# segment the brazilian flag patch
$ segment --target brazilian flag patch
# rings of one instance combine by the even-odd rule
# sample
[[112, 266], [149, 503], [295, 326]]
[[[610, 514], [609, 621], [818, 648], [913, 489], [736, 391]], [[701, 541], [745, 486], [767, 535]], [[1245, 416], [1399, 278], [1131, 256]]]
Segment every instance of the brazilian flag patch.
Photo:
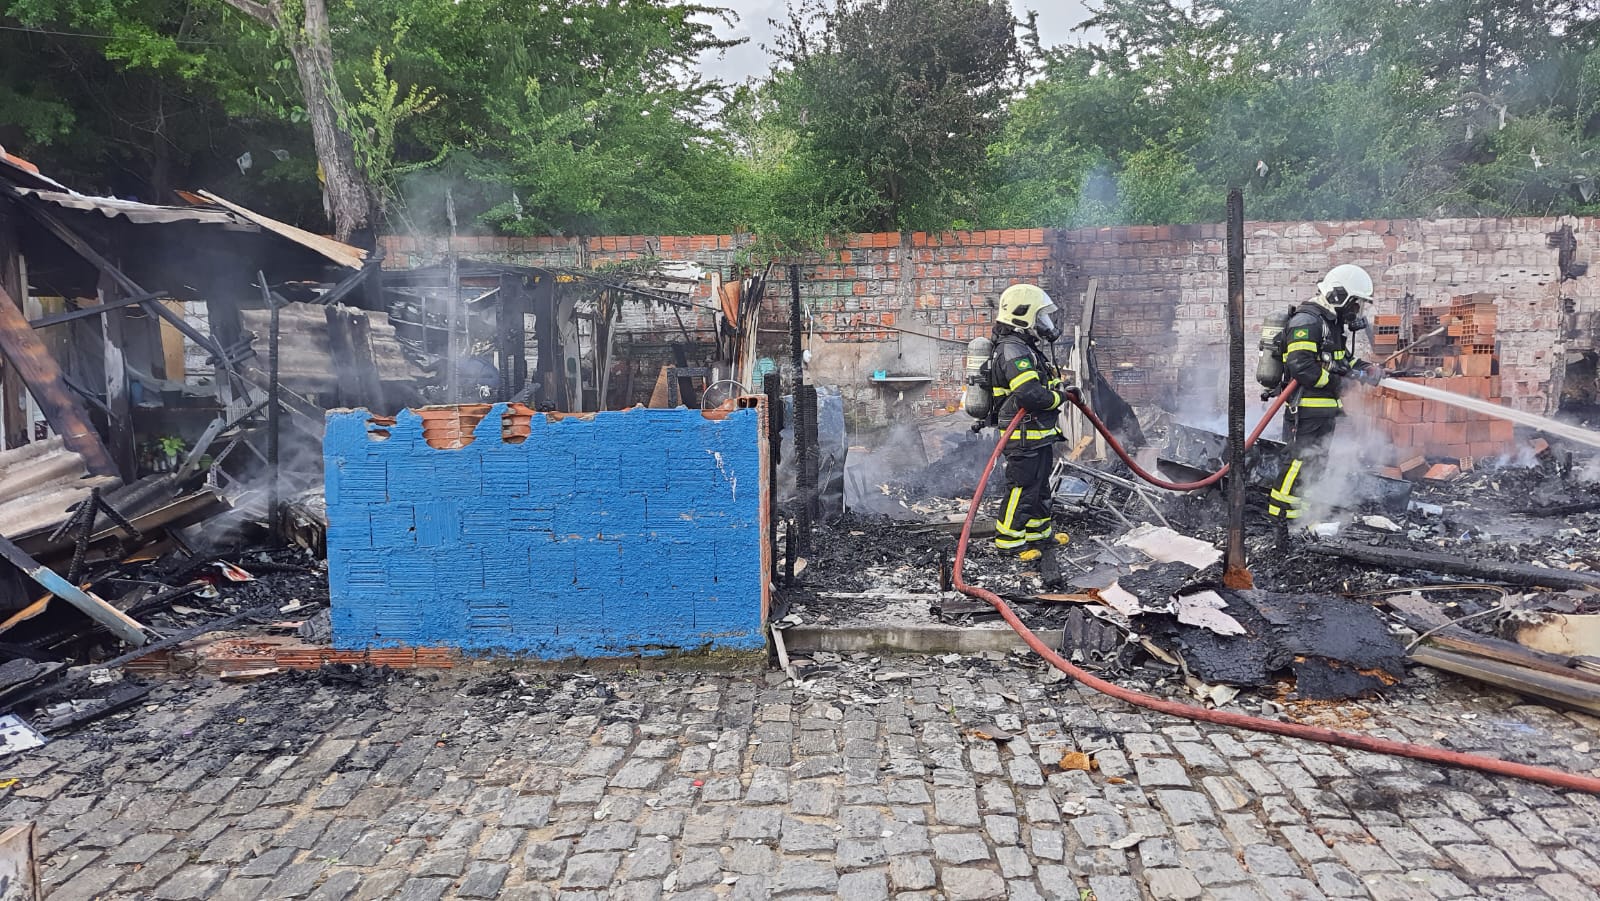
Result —
[[1031, 363], [1026, 359], [1017, 361], [1016, 365], [1018, 369], [1024, 370], [1031, 369]]
[[1297, 338], [1308, 338], [1308, 330], [1304, 329], [1300, 329], [1295, 331], [1294, 336]]

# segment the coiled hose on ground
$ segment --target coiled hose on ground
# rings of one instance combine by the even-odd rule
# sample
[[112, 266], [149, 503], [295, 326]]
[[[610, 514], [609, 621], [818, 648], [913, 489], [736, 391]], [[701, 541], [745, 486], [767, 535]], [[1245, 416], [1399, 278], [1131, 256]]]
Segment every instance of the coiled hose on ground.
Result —
[[[978, 481], [960, 536], [953, 566], [953, 585], [964, 594], [988, 602], [1035, 653], [1079, 683], [1130, 704], [1164, 714], [1255, 731], [1502, 775], [1558, 787], [1600, 794], [1600, 779], [1541, 767], [1295, 723], [1287, 723], [1234, 712], [1205, 708], [1158, 698], [1110, 683], [1071, 663], [1039, 639], [997, 594], [964, 581], [963, 567], [978, 506], [1001, 451], [1024, 414], [1020, 411], [1005, 427]], [[1157, 481], [1137, 467], [1100, 421], [1074, 396], [1074, 401], [1127, 464], [1150, 483], [1176, 490], [1191, 490], [1217, 482], [1227, 468], [1188, 486]], [[1252, 435], [1252, 443], [1288, 395], [1280, 395]]]

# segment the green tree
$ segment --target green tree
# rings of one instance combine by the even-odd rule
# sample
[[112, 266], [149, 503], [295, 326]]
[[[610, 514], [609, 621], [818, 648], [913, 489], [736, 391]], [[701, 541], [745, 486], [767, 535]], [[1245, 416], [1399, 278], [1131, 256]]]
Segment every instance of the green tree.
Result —
[[[1591, 208], [1595, 120], [1582, 70], [1594, 46], [1596, 9], [1580, 0], [1427, 0], [1404, 4], [1363, 0], [1198, 0], [1185, 4], [1106, 0], [1088, 22], [1104, 39], [1050, 54], [1042, 77], [1018, 100], [1006, 132], [990, 150], [999, 172], [1015, 188], [993, 214], [1006, 221], [1081, 222], [1108, 215], [1120, 221], [1178, 221], [1219, 216], [1218, 202], [1229, 185], [1247, 185], [1251, 216], [1286, 219], [1416, 215], [1576, 211]], [[1085, 172], [1104, 172], [1118, 196], [1110, 202], [1088, 197]]]
[[792, 7], [774, 45], [780, 67], [771, 84], [776, 107], [796, 136], [796, 164], [811, 172], [797, 183], [820, 192], [798, 202], [837, 215], [836, 227], [846, 229], [942, 228], [970, 219], [980, 206], [987, 168], [986, 149], [1003, 120], [1006, 99], [1020, 84], [1025, 62], [1017, 35], [1020, 26], [1004, 0], [835, 0], [830, 7], [814, 0]]

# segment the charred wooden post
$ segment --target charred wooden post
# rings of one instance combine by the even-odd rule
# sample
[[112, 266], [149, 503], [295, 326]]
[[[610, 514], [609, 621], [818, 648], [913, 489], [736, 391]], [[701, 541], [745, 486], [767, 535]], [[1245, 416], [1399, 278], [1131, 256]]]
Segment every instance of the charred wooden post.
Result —
[[526, 371], [523, 307], [522, 279], [518, 276], [508, 272], [501, 275], [498, 296], [497, 330], [500, 384], [498, 399], [508, 401], [521, 390]]
[[281, 306], [271, 292], [263, 272], [258, 271], [257, 276], [260, 285], [263, 301], [268, 304], [270, 311], [268, 371], [268, 422], [266, 464], [269, 470], [269, 487], [267, 507], [267, 517], [269, 532], [274, 536], [278, 535], [281, 518], [281, 482], [279, 466], [281, 423], [279, 354]]
[[369, 313], [350, 313], [347, 335], [351, 350], [356, 382], [360, 387], [360, 404], [376, 412], [387, 412], [381, 377], [376, 360]]
[[[31, 430], [27, 415], [27, 400], [24, 380], [17, 367], [6, 360], [0, 360], [0, 413], [0, 421], [3, 425], [3, 439], [0, 448], [9, 449], [18, 447], [31, 441]], [[8, 202], [0, 202], [0, 287], [19, 303], [27, 296], [23, 266], [16, 231], [13, 206]]]
[[9, 292], [0, 287], [0, 349], [9, 365], [15, 369], [42, 410], [46, 419], [67, 446], [82, 457], [89, 474], [114, 475], [119, 471], [116, 464], [91, 423], [87, 411], [68, 387], [58, 364], [34, 332]]
[[1224, 581], [1229, 587], [1239, 589], [1252, 587], [1253, 580], [1246, 564], [1244, 542], [1244, 494], [1247, 480], [1243, 478], [1245, 428], [1244, 273], [1243, 200], [1241, 189], [1235, 188], [1229, 192], [1227, 203], [1227, 242], [1229, 349], [1229, 446], [1230, 472], [1235, 475], [1229, 479], [1227, 544]]
[[[779, 436], [783, 428], [782, 380], [779, 372], [768, 372], [763, 379], [763, 388], [767, 399], [769, 471], [768, 485], [769, 529], [769, 544], [776, 548], [777, 532], [777, 472], [781, 457], [781, 443]], [[778, 574], [778, 561], [774, 556], [772, 576], [775, 580]]]
[[561, 360], [559, 341], [559, 327], [556, 321], [555, 277], [550, 273], [540, 275], [534, 290], [533, 309], [535, 314], [536, 360], [539, 388], [535, 396], [536, 406], [541, 409], [553, 409], [554, 399], [565, 395], [559, 388], [564, 382], [564, 371]]
[[[131, 482], [137, 477], [137, 459], [131, 411], [130, 389], [124, 349], [126, 339], [123, 309], [106, 311], [101, 318], [102, 355], [107, 407], [107, 435], [112, 456], [124, 481]], [[115, 281], [102, 272], [98, 288], [99, 303], [103, 304], [113, 301], [118, 291]]]
[[[336, 406], [350, 407], [360, 405], [357, 371], [354, 362], [354, 352], [350, 332], [351, 315], [341, 307], [334, 305], [324, 307], [331, 358], [335, 370], [336, 382], [333, 400]], [[271, 321], [275, 326], [279, 319], [279, 312], [275, 304], [271, 313]]]
[[804, 354], [802, 346], [803, 312], [800, 290], [800, 267], [793, 263], [789, 267], [789, 280], [791, 289], [790, 330], [792, 364], [794, 372], [794, 410], [793, 439], [796, 469], [796, 527], [799, 535], [791, 532], [803, 550], [809, 551], [809, 542], [814, 523], [815, 467], [816, 397], [815, 389], [806, 385], [804, 377]]

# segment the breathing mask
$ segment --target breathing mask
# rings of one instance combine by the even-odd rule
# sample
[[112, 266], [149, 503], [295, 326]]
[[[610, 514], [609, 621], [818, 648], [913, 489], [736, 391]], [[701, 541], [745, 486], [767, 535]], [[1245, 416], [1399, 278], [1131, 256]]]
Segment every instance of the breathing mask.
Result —
[[1054, 323], [1048, 309], [1039, 311], [1036, 316], [1034, 328], [1039, 336], [1048, 343], [1053, 343], [1060, 338], [1060, 332]]

